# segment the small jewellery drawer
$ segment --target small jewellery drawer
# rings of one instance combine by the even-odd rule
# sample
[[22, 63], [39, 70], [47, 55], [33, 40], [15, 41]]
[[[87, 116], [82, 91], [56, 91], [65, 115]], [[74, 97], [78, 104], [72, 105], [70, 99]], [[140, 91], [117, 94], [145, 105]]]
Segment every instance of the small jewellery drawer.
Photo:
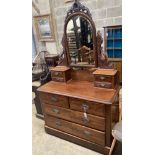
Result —
[[52, 81], [60, 82], [64, 82], [65, 81], [64, 78], [56, 77], [52, 77]]
[[42, 93], [40, 95], [40, 99], [42, 103], [44, 103], [54, 105], [63, 107], [68, 108], [69, 108], [68, 97], [63, 96], [54, 94]]
[[105, 118], [97, 116], [96, 116], [89, 114], [84, 113], [75, 111], [71, 111], [71, 118], [73, 122], [89, 127], [103, 131], [105, 131]]
[[87, 113], [100, 116], [105, 116], [105, 108], [104, 104], [102, 104], [94, 102], [83, 100], [81, 99], [69, 98], [70, 107], [71, 109], [83, 112], [86, 111], [86, 113]]
[[63, 77], [63, 72], [57, 71], [52, 71], [52, 77]]
[[86, 127], [73, 123], [72, 122], [72, 127], [73, 131], [72, 131], [74, 135], [79, 137], [90, 141], [100, 145], [103, 146], [105, 146], [105, 133], [97, 130]]
[[45, 104], [44, 103], [43, 109], [45, 114], [46, 114], [57, 117], [62, 118], [68, 120], [70, 120], [71, 119], [70, 114], [70, 110], [69, 109], [61, 108], [56, 106]]
[[45, 124], [50, 127], [55, 128], [68, 133], [72, 134], [72, 124], [70, 122], [54, 117], [45, 115]]
[[94, 82], [94, 86], [97, 87], [105, 88], [112, 89], [112, 83], [108, 82]]
[[99, 81], [104, 82], [102, 81], [107, 82], [112, 82], [112, 76], [98, 75], [94, 75], [95, 79], [95, 81]]

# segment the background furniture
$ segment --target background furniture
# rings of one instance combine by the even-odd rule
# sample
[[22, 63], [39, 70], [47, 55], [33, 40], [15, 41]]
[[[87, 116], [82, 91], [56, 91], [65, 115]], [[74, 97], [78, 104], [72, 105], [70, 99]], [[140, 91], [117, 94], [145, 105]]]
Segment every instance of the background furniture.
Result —
[[33, 77], [32, 82], [33, 80], [32, 85], [32, 92], [36, 93], [35, 94], [34, 103], [35, 103], [36, 111], [36, 113], [37, 111], [36, 116], [43, 119], [43, 114], [41, 105], [39, 97], [37, 90], [40, 86], [50, 81], [51, 79], [51, 74], [49, 70], [50, 67], [53, 67], [57, 65], [58, 57], [59, 59], [58, 55], [54, 55], [50, 54], [46, 51], [43, 51], [39, 53], [36, 57], [33, 63], [34, 66], [38, 65], [37, 66], [36, 68], [33, 67], [33, 71], [34, 71], [34, 69], [36, 73], [34, 76], [34, 72], [33, 72], [32, 73]]
[[40, 101], [39, 96], [37, 90], [41, 85], [40, 81], [36, 81], [32, 82], [32, 92], [34, 92], [35, 96], [34, 101], [36, 109], [36, 113], [37, 111], [36, 116], [39, 118], [43, 118], [43, 114]]
[[105, 37], [104, 48], [105, 46], [104, 50], [107, 51], [108, 56], [109, 58], [108, 60], [113, 64], [115, 69], [118, 70], [119, 75], [120, 79], [120, 82], [122, 82], [122, 26], [120, 25], [116, 26], [114, 26], [104, 27], [104, 32], [105, 36], [103, 37]]
[[[120, 89], [119, 94], [119, 121], [114, 127], [112, 131], [113, 140], [111, 146], [110, 150], [109, 155], [112, 155], [112, 153], [114, 149], [116, 142], [117, 141], [119, 141], [121, 144], [122, 140], [122, 119], [121, 121], [122, 117], [122, 89]], [[121, 154], [121, 149], [120, 152]]]
[[[39, 95], [42, 106], [45, 119], [45, 131], [50, 134], [54, 135], [67, 140], [107, 155], [109, 152], [112, 140], [111, 132], [112, 130], [112, 125], [118, 122], [119, 111], [118, 110], [118, 94], [119, 90], [117, 78], [110, 78], [117, 76], [117, 71], [113, 69], [109, 65], [107, 58], [101, 46], [103, 40], [99, 31], [96, 35], [96, 30], [95, 25], [92, 19], [91, 14], [88, 8], [84, 6], [77, 0], [75, 0], [70, 10], [68, 10], [67, 15], [65, 19], [64, 30], [64, 34], [62, 40], [63, 51], [58, 66], [51, 69], [52, 80], [44, 85], [38, 88]], [[81, 47], [84, 46], [88, 47], [87, 45], [91, 37], [92, 38], [92, 43], [93, 61], [92, 65], [83, 61], [79, 66], [79, 62], [75, 64], [70, 54], [69, 44], [68, 39], [68, 27], [73, 18], [75, 19], [76, 25], [79, 25], [78, 21], [82, 21], [82, 24], [86, 23], [86, 30], [89, 30], [89, 35], [87, 35], [89, 38], [85, 38]], [[96, 72], [101, 72], [101, 76], [106, 76], [104, 72], [108, 72], [110, 77], [107, 78], [114, 79], [110, 82], [115, 86], [110, 88], [100, 88], [94, 86], [94, 76]]]

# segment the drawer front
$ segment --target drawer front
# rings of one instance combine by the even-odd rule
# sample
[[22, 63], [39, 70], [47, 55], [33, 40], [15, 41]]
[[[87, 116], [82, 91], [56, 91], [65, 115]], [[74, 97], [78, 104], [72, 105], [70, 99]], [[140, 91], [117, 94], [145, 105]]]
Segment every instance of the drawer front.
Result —
[[40, 95], [40, 99], [42, 103], [44, 103], [54, 105], [63, 107], [68, 108], [69, 108], [68, 97], [63, 96], [59, 95], [45, 93], [41, 93]]
[[80, 112], [75, 111], [71, 111], [71, 117], [73, 122], [89, 127], [103, 131], [105, 131], [105, 119], [102, 117], [92, 115]]
[[64, 78], [56, 77], [52, 77], [52, 81], [60, 82], [64, 82], [65, 81]]
[[95, 79], [95, 81], [104, 82], [112, 82], [112, 76], [98, 75], [94, 75]]
[[71, 119], [70, 114], [70, 110], [69, 109], [61, 108], [56, 106], [45, 104], [43, 105], [44, 113], [46, 114], [60, 118], [67, 119], [65, 120], [70, 120]]
[[62, 131], [72, 134], [72, 124], [69, 122], [55, 117], [47, 116], [45, 114], [45, 124], [48, 126]]
[[87, 101], [78, 99], [70, 98], [69, 99], [70, 107], [71, 109], [79, 111], [84, 112], [85, 108], [86, 108], [86, 112], [89, 114], [91, 114], [99, 116], [105, 116], [105, 108], [104, 104], [102, 104], [94, 102]]
[[99, 131], [86, 127], [76, 124], [72, 123], [72, 127], [73, 131], [72, 131], [74, 135], [79, 137], [90, 141], [100, 145], [103, 146], [105, 146], [105, 134], [106, 133]]
[[113, 87], [112, 88], [112, 83], [108, 82], [94, 82], [94, 86], [97, 87], [105, 88], [112, 89]]
[[63, 77], [63, 73], [65, 72], [54, 71], [51, 71], [52, 75], [52, 77]]

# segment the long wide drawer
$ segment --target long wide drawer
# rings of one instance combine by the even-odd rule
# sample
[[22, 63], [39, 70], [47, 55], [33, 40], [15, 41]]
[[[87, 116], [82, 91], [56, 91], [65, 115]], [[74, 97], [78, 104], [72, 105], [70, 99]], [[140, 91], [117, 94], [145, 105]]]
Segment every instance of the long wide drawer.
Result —
[[71, 118], [70, 116], [71, 114], [71, 110], [59, 107], [51, 105], [45, 104], [44, 103], [43, 109], [45, 114], [46, 114], [57, 117], [62, 118], [68, 120], [72, 119]]
[[95, 116], [90, 114], [86, 114], [85, 112], [85, 114], [81, 112], [75, 111], [71, 111], [71, 121], [82, 125], [96, 129], [103, 131], [105, 131], [105, 118], [103, 117]]
[[66, 132], [76, 136], [87, 140], [93, 142], [102, 146], [105, 146], [105, 133], [97, 130], [86, 127], [73, 123], [57, 118], [45, 115], [45, 124], [50, 127]]
[[40, 93], [40, 99], [42, 103], [44, 103], [54, 105], [63, 107], [68, 108], [69, 108], [68, 97], [54, 94], [44, 93]]
[[85, 112], [92, 114], [100, 116], [105, 116], [105, 108], [104, 104], [102, 104], [94, 102], [84, 100], [72, 98], [69, 98], [70, 107], [71, 109], [79, 111], [84, 112], [85, 109], [87, 111]]
[[63, 108], [51, 105], [45, 104], [44, 105], [44, 113], [50, 115], [50, 116], [54, 116], [60, 118], [76, 123], [89, 127], [103, 131], [105, 131], [105, 118], [97, 116], [96, 116], [89, 114], [85, 114], [84, 116], [84, 113]]

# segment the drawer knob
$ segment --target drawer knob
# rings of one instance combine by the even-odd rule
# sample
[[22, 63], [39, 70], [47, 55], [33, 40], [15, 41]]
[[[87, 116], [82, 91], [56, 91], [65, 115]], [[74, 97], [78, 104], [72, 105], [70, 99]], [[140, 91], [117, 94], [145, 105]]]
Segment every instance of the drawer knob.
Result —
[[59, 72], [54, 72], [54, 75], [58, 76], [59, 74]]
[[52, 108], [52, 112], [56, 113], [57, 114], [61, 113], [59, 111], [59, 110], [54, 108], [53, 110]]
[[101, 84], [99, 85], [103, 87], [107, 84], [102, 84], [104, 83]]
[[55, 122], [56, 126], [61, 126], [61, 122], [59, 121], [57, 121]]
[[106, 78], [102, 76], [101, 75], [100, 79], [103, 80]]
[[90, 107], [86, 104], [82, 104], [82, 107], [85, 113], [89, 108]]
[[58, 98], [57, 98], [53, 96], [52, 95], [51, 99], [53, 102], [57, 102], [58, 100]]

